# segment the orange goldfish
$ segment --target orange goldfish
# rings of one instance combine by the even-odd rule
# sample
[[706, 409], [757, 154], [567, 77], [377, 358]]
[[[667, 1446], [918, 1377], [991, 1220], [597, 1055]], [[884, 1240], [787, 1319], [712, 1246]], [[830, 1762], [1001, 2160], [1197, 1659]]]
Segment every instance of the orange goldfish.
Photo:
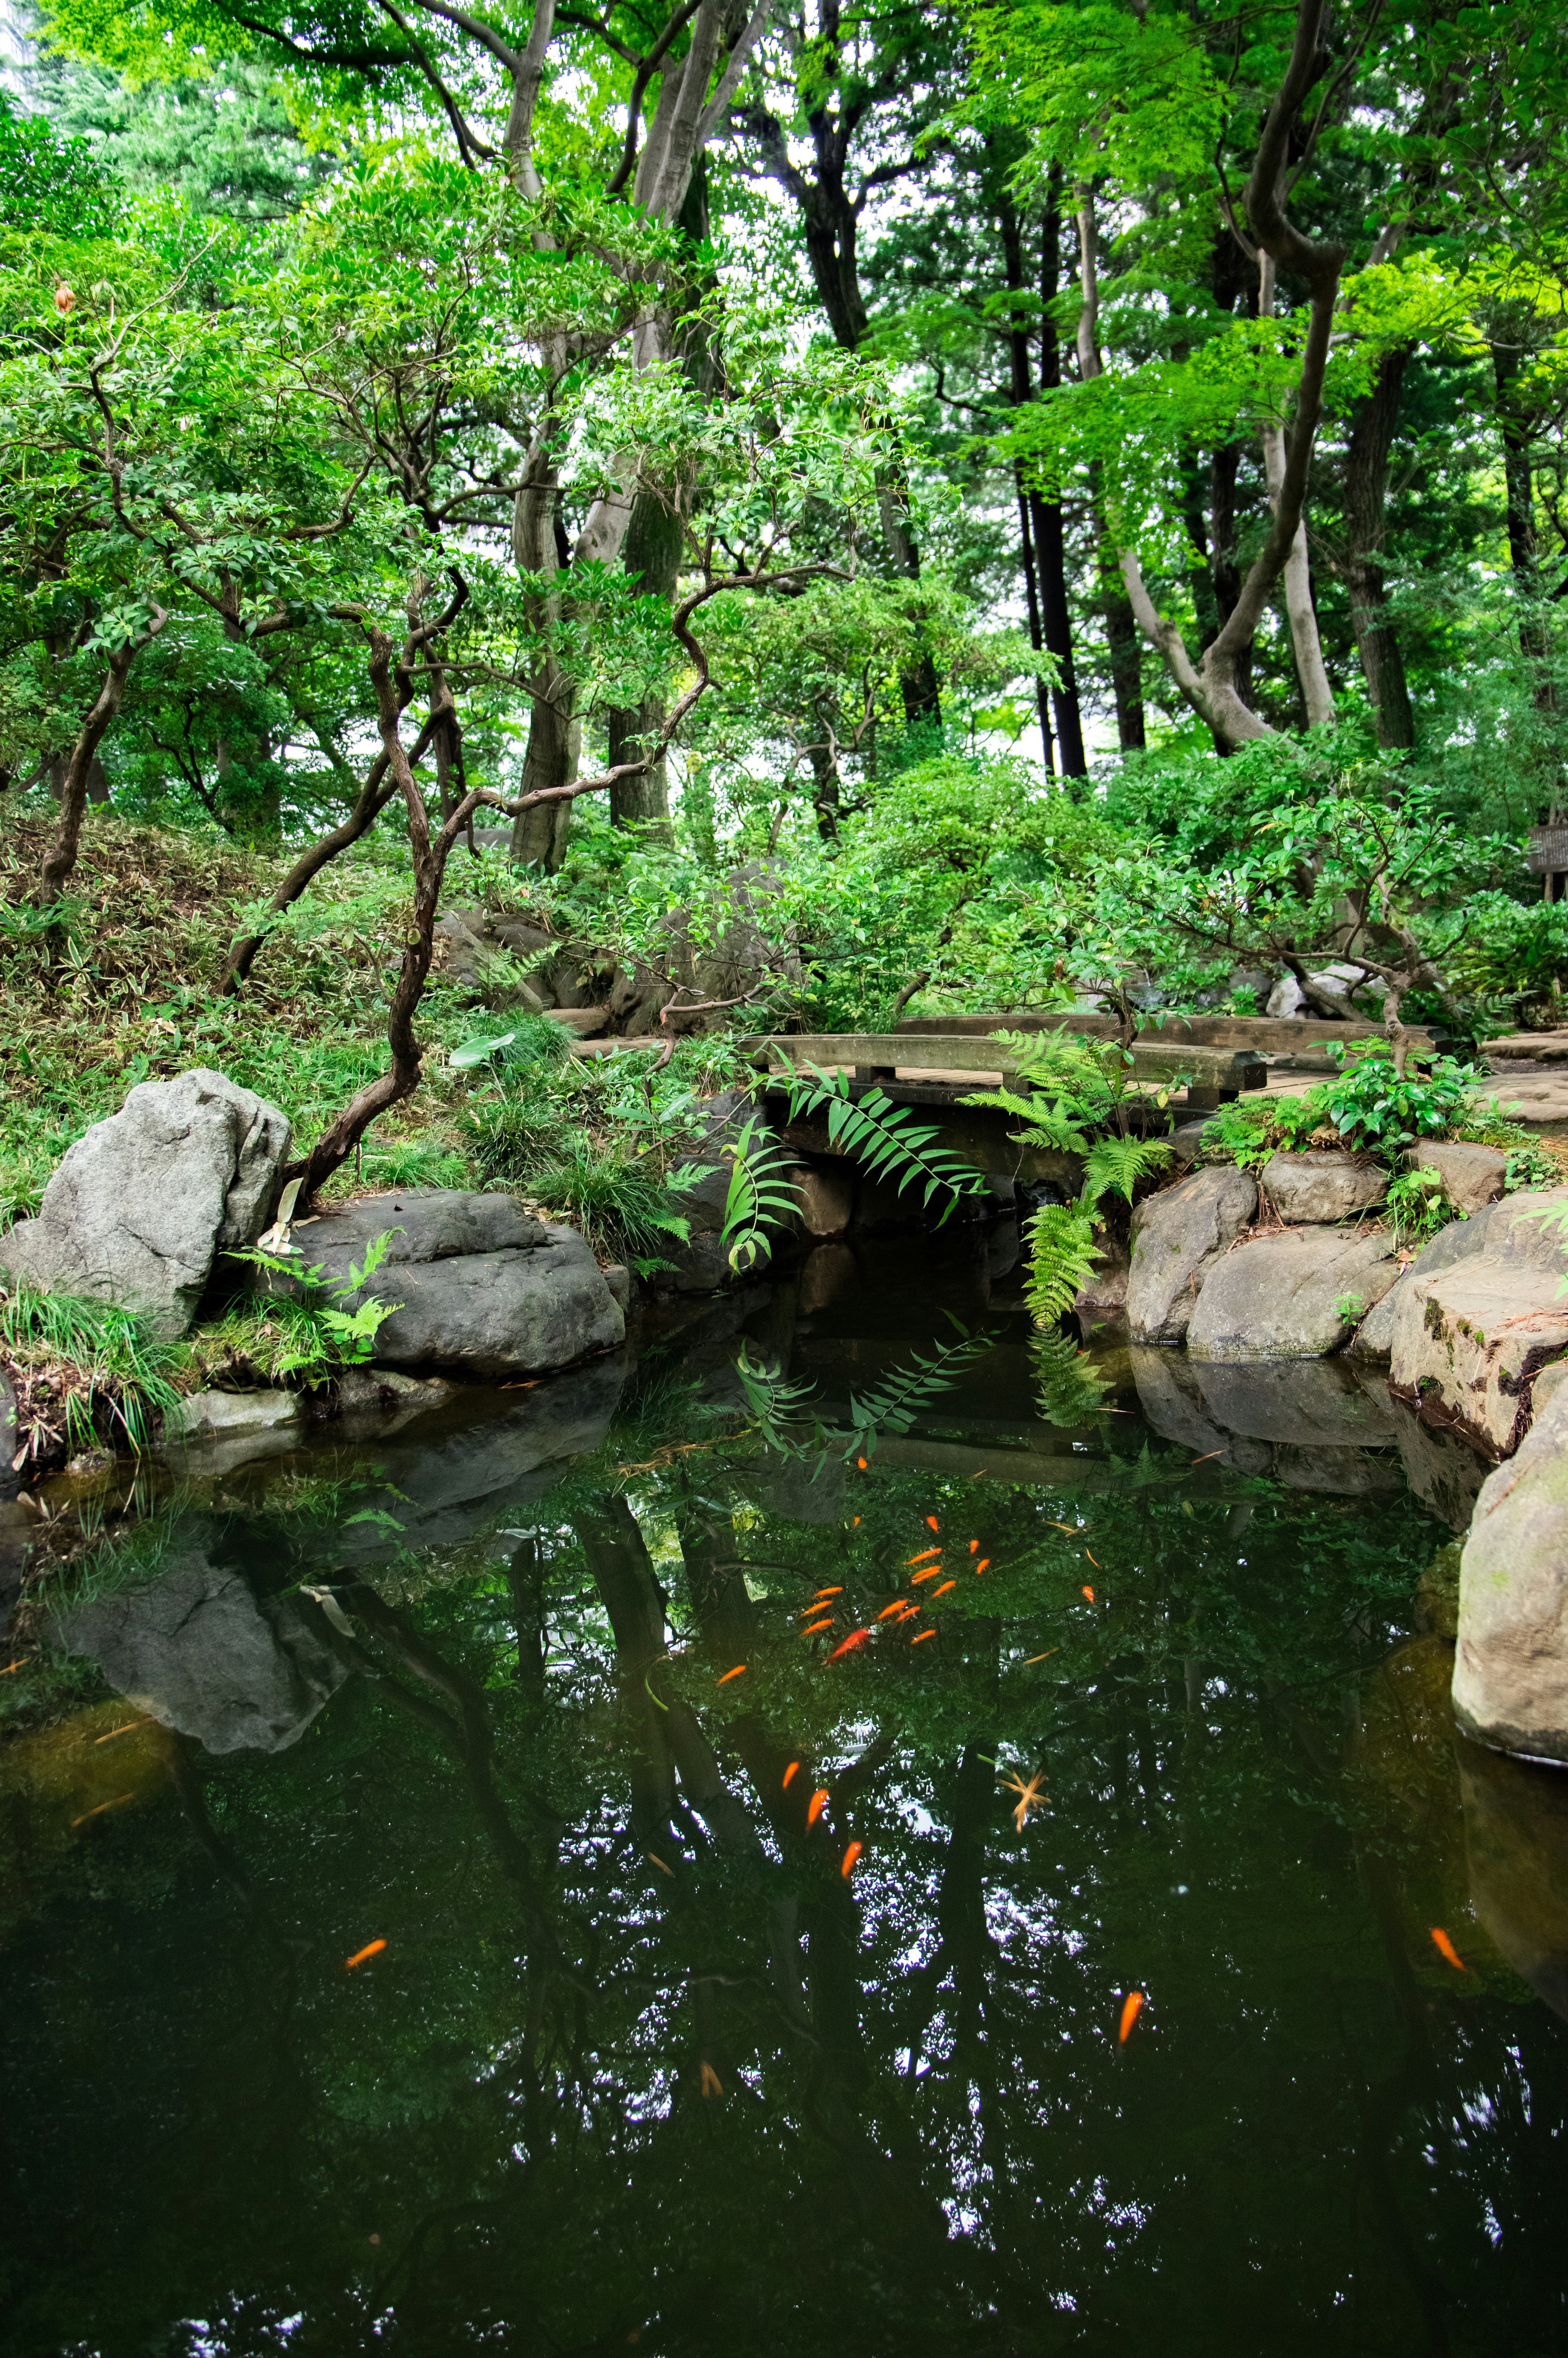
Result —
[[928, 1628], [915, 1636], [911, 1641], [912, 1645], [916, 1645], [936, 1636], [935, 1630]]
[[957, 1585], [955, 1580], [948, 1580], [933, 1592], [934, 1598], [946, 1593]]
[[857, 1458], [857, 1466], [860, 1470], [866, 1470], [868, 1466], [868, 1460], [863, 1455]]
[[868, 1641], [873, 1632], [870, 1628], [852, 1631], [825, 1660], [829, 1663]]
[[388, 1944], [385, 1938], [373, 1940], [346, 1961], [346, 1969], [352, 1969], [385, 1950]]
[[829, 1629], [833, 1627], [833, 1617], [829, 1616], [810, 1624], [800, 1633], [804, 1636], [810, 1636]]
[[939, 1532], [939, 1522], [935, 1516], [928, 1514], [925, 1520], [928, 1527], [935, 1532]]
[[902, 1599], [895, 1599], [893, 1603], [883, 1608], [875, 1617], [880, 1622], [903, 1610], [906, 1601]]
[[906, 1567], [924, 1563], [930, 1557], [940, 1556], [943, 1551], [939, 1545], [925, 1549], [906, 1560]]
[[944, 1566], [939, 1562], [914, 1574], [912, 1578], [912, 1585], [940, 1577]]
[[849, 1845], [844, 1855], [840, 1869], [841, 1877], [847, 1879], [850, 1875], [864, 1847], [860, 1841], [852, 1841]]
[[829, 1797], [828, 1789], [817, 1789], [813, 1794], [807, 1812], [807, 1828], [814, 1826], [827, 1806]]
[[716, 1683], [720, 1686], [730, 1682], [735, 1678], [744, 1673], [748, 1666], [743, 1663], [735, 1667], [719, 1678]]
[[1126, 1996], [1120, 2013], [1119, 2033], [1119, 2044], [1125, 2045], [1145, 2002], [1143, 1993], [1136, 1989]]
[[990, 1559], [983, 1558], [973, 1567], [977, 1576], [989, 1567]]
[[787, 1766], [782, 1780], [783, 1789], [787, 1790], [792, 1780], [800, 1768], [801, 1764], [798, 1759], [793, 1761]]
[[1086, 1585], [1081, 1587], [1081, 1593], [1091, 1605], [1095, 1602], [1095, 1591], [1091, 1585]]
[[1459, 1956], [1445, 1931], [1440, 1927], [1432, 1927], [1430, 1936], [1438, 1952], [1450, 1965], [1463, 1973], [1469, 1970]]

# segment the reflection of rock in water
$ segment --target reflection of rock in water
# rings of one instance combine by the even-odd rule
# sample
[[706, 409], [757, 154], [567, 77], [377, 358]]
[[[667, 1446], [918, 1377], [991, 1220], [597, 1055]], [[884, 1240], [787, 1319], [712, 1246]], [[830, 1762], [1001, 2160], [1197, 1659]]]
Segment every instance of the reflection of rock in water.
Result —
[[1271, 1451], [1259, 1442], [1239, 1439], [1217, 1424], [1207, 1409], [1195, 1370], [1184, 1354], [1157, 1347], [1132, 1345], [1129, 1354], [1143, 1416], [1155, 1433], [1191, 1449], [1195, 1455], [1247, 1474], [1266, 1472], [1271, 1463]]
[[1476, 1917], [1510, 1963], [1558, 2013], [1568, 2019], [1568, 1771], [1512, 1760], [1462, 1741], [1458, 1751], [1471, 1898]]
[[298, 1738], [347, 1674], [343, 1666], [316, 1636], [300, 1608], [286, 1596], [262, 1606], [238, 1574], [209, 1562], [204, 1520], [178, 1531], [156, 1579], [59, 1615], [53, 1626], [53, 1638], [67, 1652], [96, 1660], [112, 1686], [166, 1726], [198, 1739], [211, 1753], [284, 1749]]
[[1424, 1422], [1413, 1411], [1401, 1407], [1395, 1420], [1395, 1436], [1409, 1485], [1417, 1497], [1458, 1532], [1468, 1529], [1475, 1503], [1488, 1471], [1487, 1465], [1462, 1438]]
[[306, 1548], [312, 1560], [347, 1566], [384, 1554], [394, 1546], [452, 1545], [468, 1539], [501, 1514], [526, 1508], [559, 1478], [566, 1460], [597, 1448], [606, 1437], [628, 1372], [625, 1359], [603, 1358], [514, 1393], [460, 1395], [445, 1410], [373, 1449], [370, 1461], [387, 1487], [356, 1491], [351, 1511], [381, 1509], [397, 1520], [402, 1531], [394, 1532], [373, 1522], [335, 1523], [309, 1535]]
[[1248, 1362], [1201, 1362], [1195, 1368], [1205, 1406], [1215, 1422], [1227, 1431], [1271, 1443], [1340, 1449], [1384, 1445], [1392, 1438], [1392, 1413], [1384, 1390], [1381, 1401], [1360, 1385], [1352, 1370], [1339, 1360], [1305, 1358]]

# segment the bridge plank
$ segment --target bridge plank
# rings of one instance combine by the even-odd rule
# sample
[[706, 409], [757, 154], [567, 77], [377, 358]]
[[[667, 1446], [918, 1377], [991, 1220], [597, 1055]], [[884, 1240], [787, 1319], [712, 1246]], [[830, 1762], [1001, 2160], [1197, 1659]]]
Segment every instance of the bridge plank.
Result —
[[[767, 1055], [772, 1069], [846, 1068], [862, 1078], [941, 1076], [962, 1087], [962, 1076], [972, 1076], [969, 1086], [979, 1087], [1008, 1069], [994, 1037], [970, 1035], [892, 1034], [771, 1035], [753, 1044]], [[1192, 1044], [1175, 1044], [1141, 1040], [1133, 1043], [1133, 1079], [1165, 1084], [1185, 1075], [1202, 1088], [1237, 1091], [1267, 1087], [1267, 1065], [1254, 1051]]]

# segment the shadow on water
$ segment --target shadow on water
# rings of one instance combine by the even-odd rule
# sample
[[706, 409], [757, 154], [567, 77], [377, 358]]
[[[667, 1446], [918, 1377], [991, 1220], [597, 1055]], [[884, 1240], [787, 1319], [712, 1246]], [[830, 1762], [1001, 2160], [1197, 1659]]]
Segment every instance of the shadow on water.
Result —
[[[1378, 1383], [1336, 1367], [1197, 1369], [1174, 1353], [1105, 1353], [1106, 1414], [1066, 1428], [1038, 1416], [1011, 1228], [980, 1238], [820, 1248], [789, 1282], [714, 1303], [643, 1357], [456, 1403], [394, 1431], [325, 1430], [308, 1449], [185, 1461], [152, 1536], [39, 1585], [25, 1608], [41, 1642], [0, 1755], [0, 2024], [5, 2040], [3, 2347], [23, 2358], [305, 2353], [1349, 2353], [1520, 2358], [1568, 2348], [1561, 2232], [1568, 1966], [1568, 1780], [1458, 1745], [1448, 1717], [1453, 1553], [1468, 1469], [1410, 1433]], [[806, 1384], [824, 1427], [946, 1333], [949, 1314], [989, 1342], [956, 1384], [862, 1455], [782, 1455], [759, 1444], [737, 1355]]]

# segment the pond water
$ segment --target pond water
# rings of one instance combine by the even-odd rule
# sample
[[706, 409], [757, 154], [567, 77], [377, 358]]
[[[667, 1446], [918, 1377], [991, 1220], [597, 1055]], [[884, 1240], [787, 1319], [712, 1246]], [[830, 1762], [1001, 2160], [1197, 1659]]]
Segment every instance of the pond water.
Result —
[[[390, 1433], [329, 1428], [306, 1450], [171, 1468], [148, 1515], [47, 1588], [0, 1757], [0, 2016], [5, 2122], [0, 2346], [18, 2358], [249, 2358], [272, 2352], [960, 2358], [970, 2353], [1423, 2353], [1530, 2358], [1568, 2350], [1563, 2228], [1568, 2071], [1568, 1782], [1457, 1744], [1446, 1713], [1454, 1551], [1440, 1481], [1411, 1493], [1374, 1392], [1233, 1389], [1227, 1424], [1170, 1354], [1153, 1371], [1106, 1357], [1107, 1412], [1075, 1428], [1041, 1422], [1010, 1233], [819, 1250], [794, 1280], [710, 1308], [640, 1359], [460, 1401]], [[954, 1386], [845, 1462], [762, 1446], [735, 1374], [739, 1348], [806, 1383], [825, 1424], [955, 1329], [987, 1337]]]

